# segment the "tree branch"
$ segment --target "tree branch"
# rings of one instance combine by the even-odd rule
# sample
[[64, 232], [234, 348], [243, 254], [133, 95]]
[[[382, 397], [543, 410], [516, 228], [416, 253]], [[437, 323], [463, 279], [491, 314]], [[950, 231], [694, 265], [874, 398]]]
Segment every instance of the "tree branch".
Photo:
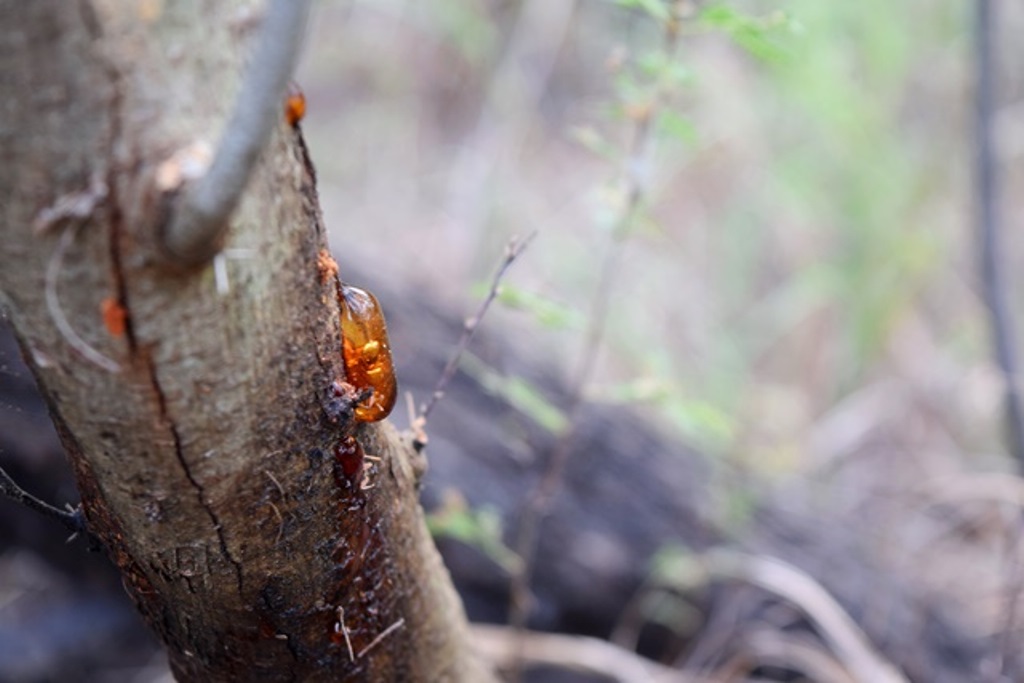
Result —
[[[212, 272], [172, 273], [153, 261], [151, 241], [165, 207], [152, 199], [169, 151], [227, 121], [217, 94], [236, 85], [250, 41], [237, 30], [239, 2], [206, 3], [201, 22], [185, 3], [171, 3], [152, 16], [118, 10], [115, 3], [80, 3], [78, 12], [62, 11], [63, 0], [0, 1], [0, 97], [5, 103], [4, 126], [19, 133], [0, 140], [0, 292], [69, 458], [89, 528], [121, 571], [125, 590], [165, 644], [172, 673], [180, 681], [313, 680], [494, 681], [485, 664], [471, 652], [465, 617], [421, 515], [411, 449], [387, 423], [364, 425], [354, 434], [325, 414], [325, 388], [346, 375], [335, 273], [325, 267], [326, 233], [317, 204], [314, 169], [298, 131], [284, 131], [283, 97], [271, 104], [281, 135], [273, 134], [231, 219], [232, 239], [260, 257], [231, 259], [231, 287], [217, 290]], [[116, 349], [120, 373], [84, 360], [47, 309], [60, 273], [60, 306], [72, 330], [100, 350]], [[365, 491], [348, 472], [352, 467], [336, 449], [349, 438], [358, 439], [376, 487]], [[94, 204], [81, 185], [95, 176], [109, 189], [102, 204]], [[70, 519], [30, 500], [5, 480], [4, 491], [55, 517]], [[112, 326], [102, 306], [112, 298], [124, 319]], [[19, 97], [34, 92], [67, 94], [59, 98]], [[57, 207], [40, 218], [40, 205]], [[343, 608], [343, 627], [333, 628]]]
[[482, 302], [475, 315], [465, 321], [462, 334], [451, 357], [442, 372], [428, 402], [421, 407], [417, 421], [419, 430], [424, 426], [429, 415], [438, 402], [444, 395], [445, 388], [454, 375], [461, 357], [470, 342], [487, 310], [498, 294], [501, 281], [506, 271], [532, 240], [536, 234], [535, 231], [522, 240], [513, 237], [507, 245], [504, 258], [494, 275], [489, 292]]
[[1003, 249], [1000, 238], [1001, 216], [999, 206], [999, 171], [993, 148], [993, 126], [995, 90], [993, 79], [994, 28], [993, 3], [989, 0], [978, 0], [976, 4], [975, 29], [976, 71], [974, 132], [976, 148], [975, 170], [977, 217], [980, 241], [980, 266], [983, 299], [988, 310], [997, 363], [1005, 381], [1005, 410], [1009, 433], [1009, 450], [1020, 466], [1024, 466], [1024, 410], [1020, 393], [1013, 317], [1007, 298], [1007, 283], [1002, 261], [1000, 257]]
[[165, 257], [181, 266], [194, 266], [205, 262], [218, 251], [232, 214], [281, 111], [281, 99], [296, 63], [309, 12], [310, 0], [271, 0], [261, 31], [257, 48], [248, 69], [231, 118], [226, 127], [213, 162], [205, 175], [186, 189], [160, 238]]
[[[623, 164], [624, 186], [626, 200], [618, 216], [601, 262], [579, 363], [570, 384], [566, 410], [568, 424], [558, 439], [542, 476], [526, 501], [514, 549], [521, 559], [521, 570], [511, 578], [509, 626], [521, 630], [525, 629], [530, 611], [530, 584], [540, 525], [560, 484], [571, 452], [576, 430], [584, 404], [584, 391], [594, 372], [606, 329], [610, 300], [618, 272], [623, 243], [648, 191], [646, 170], [649, 165], [654, 122], [670, 94], [659, 82], [652, 100], [644, 113], [634, 119], [631, 142]], [[662, 45], [665, 54], [674, 56], [679, 42], [682, 7], [673, 6], [673, 15], [664, 26]]]
[[0, 494], [42, 515], [58, 521], [74, 534], [83, 533], [88, 533], [80, 506], [70, 510], [62, 510], [45, 502], [28, 493], [17, 484], [4, 469], [0, 467]]
[[513, 668], [517, 659], [522, 658], [532, 663], [552, 665], [577, 671], [597, 673], [621, 683], [697, 683], [697, 679], [683, 672], [646, 659], [635, 653], [603, 640], [585, 636], [516, 631], [506, 627], [476, 624], [471, 627], [476, 649], [501, 666]]
[[704, 553], [701, 557], [704, 567], [712, 578], [745, 582], [772, 593], [798, 606], [813, 623], [823, 640], [856, 680], [880, 683], [907, 683], [905, 676], [890, 662], [877, 652], [860, 628], [830, 593], [809, 575], [796, 567], [775, 558], [748, 554], [719, 547]]

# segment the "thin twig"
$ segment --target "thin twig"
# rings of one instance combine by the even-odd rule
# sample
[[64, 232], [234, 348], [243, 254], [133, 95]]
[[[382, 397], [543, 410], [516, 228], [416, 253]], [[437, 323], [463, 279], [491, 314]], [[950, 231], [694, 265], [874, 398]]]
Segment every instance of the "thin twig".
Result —
[[989, 315], [997, 362], [1005, 383], [1005, 409], [1009, 432], [1009, 450], [1020, 466], [1024, 468], [1024, 410], [1020, 393], [1013, 317], [1007, 298], [1008, 285], [1001, 257], [1005, 246], [1001, 243], [1000, 175], [993, 148], [993, 126], [995, 93], [993, 56], [995, 49], [993, 28], [995, 21], [992, 0], [977, 0], [976, 4], [975, 33], [976, 67], [975, 104], [975, 127], [976, 163], [975, 174], [978, 229], [981, 244], [980, 262], [983, 296]]
[[572, 28], [578, 0], [528, 0], [520, 4], [508, 42], [488, 81], [488, 85], [476, 123], [464, 142], [452, 168], [449, 195], [445, 212], [470, 235], [482, 234], [489, 207], [490, 187], [501, 184], [503, 172], [515, 163], [530, 130], [531, 118], [539, 112], [567, 36]]
[[598, 673], [621, 683], [695, 683], [695, 678], [680, 671], [644, 658], [634, 652], [600, 639], [586, 636], [529, 632], [521, 633], [506, 627], [476, 624], [471, 626], [473, 645], [480, 654], [504, 667], [512, 667], [520, 649], [517, 641], [525, 640], [525, 658], [534, 663], [551, 665], [574, 670]]
[[268, 477], [275, 486], [281, 496], [282, 500], [286, 497], [285, 491], [283, 487], [276, 477], [268, 470], [263, 470], [264, 474]]
[[351, 662], [354, 662], [356, 658], [352, 645], [350, 637], [350, 633], [344, 621], [344, 608], [340, 606], [337, 609], [337, 622], [335, 626], [335, 630], [336, 632], [340, 631], [343, 635]]
[[109, 194], [109, 188], [100, 173], [94, 172], [90, 179], [90, 183], [87, 189], [62, 195], [51, 205], [40, 210], [33, 221], [32, 231], [36, 234], [44, 234], [56, 227], [70, 222], [78, 224], [86, 222], [100, 205], [106, 200]]
[[793, 566], [774, 558], [752, 555], [720, 548], [709, 551], [702, 555], [704, 565], [712, 577], [746, 582], [773, 593], [799, 607], [813, 624], [836, 657], [856, 680], [877, 683], [906, 683], [906, 679], [898, 669], [874, 649], [863, 632], [830, 593], [809, 575]]
[[405, 624], [404, 618], [400, 618], [377, 636], [356, 655], [357, 659], [361, 659], [369, 652], [387, 637], [400, 628]]
[[47, 265], [44, 281], [44, 296], [48, 312], [56, 327], [68, 344], [87, 360], [110, 373], [119, 373], [121, 368], [118, 363], [93, 347], [79, 335], [65, 315], [58, 296], [58, 285], [65, 255], [73, 242], [79, 227], [77, 223], [65, 228]]
[[711, 679], [724, 681], [745, 680], [757, 667], [776, 666], [799, 671], [808, 677], [804, 680], [821, 681], [831, 683], [865, 683], [855, 677], [836, 659], [818, 645], [807, 641], [806, 636], [790, 634], [773, 629], [761, 628], [741, 634], [741, 650], [714, 673]]
[[[1024, 467], [1024, 410], [1020, 393], [1014, 324], [1011, 308], [1007, 300], [1008, 284], [1002, 261], [1000, 194], [1000, 175], [993, 144], [995, 93], [993, 56], [995, 52], [995, 10], [992, 0], [977, 0], [975, 20], [976, 79], [975, 90], [975, 120], [977, 217], [981, 244], [980, 262], [983, 296], [989, 315], [997, 362], [1005, 383], [1004, 406], [1010, 453], [1016, 460], [1019, 468]], [[1024, 585], [1024, 573], [1020, 569], [1019, 547], [1022, 521], [1016, 514], [1017, 521], [1007, 552], [1008, 574], [1004, 636], [1001, 643], [1001, 674], [1010, 674], [1006, 667], [1012, 660], [1015, 644], [1011, 634], [1017, 618], [1017, 599]]]
[[483, 317], [500, 290], [500, 283], [509, 267], [535, 237], [535, 231], [524, 239], [512, 238], [507, 245], [503, 260], [496, 271], [487, 295], [482, 302], [475, 315], [465, 320], [461, 336], [451, 357], [441, 374], [428, 402], [421, 407], [418, 420], [422, 428], [434, 407], [444, 395], [444, 390], [455, 374], [460, 358], [467, 348]]
[[274, 513], [279, 523], [279, 531], [277, 536], [275, 540], [275, 545], [278, 544], [283, 536], [284, 528], [284, 519], [280, 511], [276, 505], [272, 502], [268, 501], [268, 505], [270, 506]]
[[[568, 461], [584, 402], [584, 391], [594, 371], [606, 329], [611, 294], [619, 268], [623, 242], [647, 192], [646, 171], [649, 165], [650, 145], [653, 123], [669, 94], [664, 88], [659, 87], [651, 104], [637, 119], [625, 164], [625, 190], [626, 202], [619, 216], [603, 257], [586, 330], [581, 360], [571, 381], [567, 401], [567, 426], [557, 440], [543, 476], [530, 494], [523, 512], [515, 549], [522, 560], [520, 572], [513, 575], [510, 590], [510, 626], [521, 630], [525, 628], [530, 608], [530, 586], [540, 523], [547, 512], [552, 498], [559, 487]], [[678, 16], [666, 22], [664, 37], [664, 52], [671, 56], [676, 52], [680, 31]]]
[[994, 472], [974, 473], [957, 471], [953, 474], [936, 478], [922, 483], [916, 490], [927, 499], [926, 505], [939, 505], [964, 506], [974, 503], [987, 503], [1024, 508], [1024, 478], [1014, 474]]
[[207, 173], [186, 189], [161, 237], [166, 257], [181, 265], [190, 266], [202, 264], [217, 253], [229, 221], [261, 152], [281, 114], [281, 101], [295, 65], [304, 33], [311, 0], [271, 0], [260, 34], [257, 47], [246, 72], [234, 110], [221, 138], [219, 148]]
[[991, 681], [1019, 680], [1019, 676], [1014, 675], [1018, 666], [1016, 656], [1019, 650], [1019, 634], [1017, 629], [1019, 596], [1024, 588], [1024, 567], [1021, 560], [1022, 539], [1024, 539], [1024, 519], [1015, 507], [1009, 513], [1010, 518], [1003, 551], [1006, 575], [1005, 586], [1005, 611], [999, 641], [998, 661], [992, 672]]
[[20, 487], [7, 473], [4, 469], [0, 467], [0, 494], [40, 514], [58, 521], [74, 534], [88, 533], [80, 507], [70, 510], [62, 510], [47, 503], [30, 494]]

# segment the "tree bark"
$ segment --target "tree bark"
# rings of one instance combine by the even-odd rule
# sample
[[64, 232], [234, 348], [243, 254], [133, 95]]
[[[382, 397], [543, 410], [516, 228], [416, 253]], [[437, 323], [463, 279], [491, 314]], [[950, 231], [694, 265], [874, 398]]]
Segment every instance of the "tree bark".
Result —
[[208, 1], [122, 3], [115, 0], [0, 0], [0, 265], [0, 294], [74, 466], [88, 527], [121, 570], [126, 588], [144, 616], [168, 646], [172, 668], [178, 680], [321, 680], [488, 681], [492, 675], [469, 651], [464, 614], [422, 521], [413, 448], [387, 424], [364, 426], [355, 433], [365, 452], [379, 457], [354, 476], [331, 453], [352, 426], [330, 420], [323, 409], [331, 382], [344, 379], [336, 283], [319, 214], [314, 175], [298, 131], [281, 122], [233, 218], [224, 259], [226, 282], [209, 266], [185, 273], [161, 267], [154, 236], [172, 204], [161, 190], [170, 175], [188, 173], [189, 154], [216, 143], [232, 103], [251, 36], [263, 3]]

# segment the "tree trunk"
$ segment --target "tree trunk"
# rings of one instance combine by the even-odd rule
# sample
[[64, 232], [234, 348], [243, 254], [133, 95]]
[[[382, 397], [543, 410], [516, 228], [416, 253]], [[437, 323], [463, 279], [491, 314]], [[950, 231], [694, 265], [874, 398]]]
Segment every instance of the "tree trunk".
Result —
[[0, 270], [0, 292], [75, 470], [89, 529], [107, 549], [139, 609], [166, 644], [178, 680], [317, 680], [488, 681], [492, 675], [469, 653], [463, 612], [426, 530], [416, 496], [415, 452], [404, 439], [386, 424], [361, 427], [356, 436], [370, 459], [361, 474], [331, 455], [351, 425], [330, 421], [323, 408], [332, 382], [344, 379], [335, 271], [327, 255], [312, 172], [300, 135], [282, 119], [233, 219], [219, 277], [210, 266], [188, 272], [169, 271], [158, 260], [153, 237], [169, 206], [158, 188], [188, 168], [187, 152], [216, 144], [237, 90], [244, 58], [263, 3], [208, 1], [122, 3], [115, 0], [0, 0]]

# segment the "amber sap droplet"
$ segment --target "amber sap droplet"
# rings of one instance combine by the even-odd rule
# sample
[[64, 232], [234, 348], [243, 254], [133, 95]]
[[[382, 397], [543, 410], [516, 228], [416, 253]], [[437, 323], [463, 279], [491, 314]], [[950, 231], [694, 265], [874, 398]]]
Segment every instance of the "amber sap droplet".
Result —
[[384, 317], [376, 299], [370, 292], [342, 283], [341, 319], [344, 363], [348, 382], [360, 390], [370, 387], [373, 391], [370, 397], [356, 406], [354, 411], [356, 422], [372, 422], [382, 420], [392, 411], [397, 395], [397, 387]]
[[305, 96], [295, 83], [291, 83], [285, 101], [285, 117], [289, 125], [295, 127], [304, 116], [306, 108]]
[[120, 337], [125, 334], [127, 326], [127, 311], [114, 297], [107, 297], [101, 303], [101, 312], [104, 323], [109, 334], [114, 337]]
[[354, 437], [348, 436], [334, 446], [333, 450], [336, 461], [340, 467], [346, 479], [350, 482], [354, 480], [361, 471], [364, 458], [364, 453], [361, 447]]

